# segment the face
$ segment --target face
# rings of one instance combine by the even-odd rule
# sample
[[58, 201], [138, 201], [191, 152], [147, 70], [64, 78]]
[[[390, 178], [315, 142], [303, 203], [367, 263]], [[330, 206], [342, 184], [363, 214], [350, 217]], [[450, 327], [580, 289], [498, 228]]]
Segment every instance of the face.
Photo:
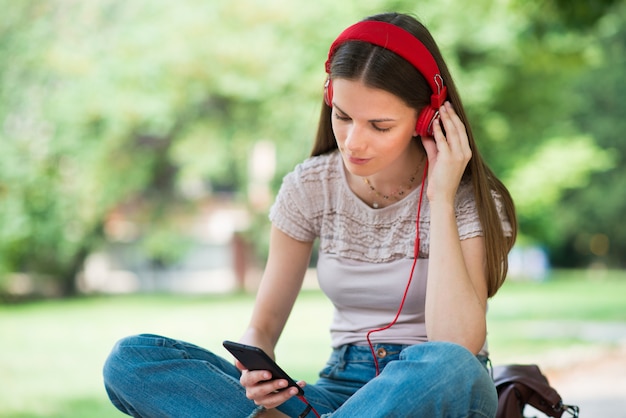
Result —
[[416, 135], [415, 128], [418, 113], [398, 97], [386, 91], [365, 86], [362, 82], [343, 79], [333, 79], [333, 90], [332, 127], [346, 167], [353, 174], [364, 177], [386, 172], [391, 173], [402, 170], [412, 163], [411, 158], [414, 154], [415, 143], [411, 138]]

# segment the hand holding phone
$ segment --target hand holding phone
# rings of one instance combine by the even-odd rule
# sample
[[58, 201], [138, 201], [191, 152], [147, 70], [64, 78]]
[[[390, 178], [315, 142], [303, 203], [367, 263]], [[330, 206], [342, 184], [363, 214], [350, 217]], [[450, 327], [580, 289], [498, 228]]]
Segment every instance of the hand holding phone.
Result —
[[303, 389], [283, 370], [275, 363], [273, 359], [260, 348], [231, 341], [224, 341], [223, 346], [249, 370], [266, 370], [270, 372], [273, 377], [269, 380], [279, 379], [283, 379], [287, 381], [287, 388], [294, 387], [298, 389], [298, 395], [302, 396], [304, 393]]

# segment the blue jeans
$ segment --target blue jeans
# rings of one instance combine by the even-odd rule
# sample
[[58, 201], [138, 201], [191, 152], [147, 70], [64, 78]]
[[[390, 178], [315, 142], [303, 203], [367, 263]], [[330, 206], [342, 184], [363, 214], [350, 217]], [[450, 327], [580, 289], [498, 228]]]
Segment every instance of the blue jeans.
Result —
[[[430, 342], [412, 346], [381, 344], [375, 346], [381, 372], [375, 379], [375, 367], [369, 347], [349, 345], [334, 349], [316, 384], [305, 386], [305, 397], [323, 417], [342, 418], [369, 417], [423, 417], [427, 418], [446, 417], [495, 417], [498, 396], [484, 362], [464, 348], [451, 343]], [[233, 363], [195, 345], [154, 335], [141, 335], [125, 338], [118, 342], [105, 363], [104, 372], [105, 387], [113, 404], [124, 413], [137, 417], [200, 417], [239, 418], [255, 416], [259, 409], [252, 401], [246, 398], [244, 389], [239, 382], [240, 373]], [[278, 410], [291, 417], [297, 417], [305, 408], [305, 404], [295, 396], [280, 406]], [[311, 411], [307, 417], [315, 416]]]

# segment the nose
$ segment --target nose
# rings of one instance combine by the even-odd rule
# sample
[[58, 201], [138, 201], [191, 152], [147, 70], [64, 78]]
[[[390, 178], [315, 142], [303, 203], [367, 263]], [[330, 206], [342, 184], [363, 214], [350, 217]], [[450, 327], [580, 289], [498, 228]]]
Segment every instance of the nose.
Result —
[[347, 150], [354, 151], [358, 151], [363, 150], [366, 146], [366, 141], [365, 136], [356, 124], [348, 130], [344, 145]]

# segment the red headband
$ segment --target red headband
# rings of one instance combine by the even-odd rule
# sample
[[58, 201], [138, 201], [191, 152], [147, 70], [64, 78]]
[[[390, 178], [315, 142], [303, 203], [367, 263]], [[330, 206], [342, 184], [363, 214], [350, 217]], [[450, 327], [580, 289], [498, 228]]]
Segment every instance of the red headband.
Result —
[[399, 55], [410, 63], [423, 75], [433, 91], [431, 98], [431, 106], [436, 109], [440, 107], [445, 99], [447, 94], [438, 66], [429, 50], [414, 36], [409, 32], [393, 24], [377, 21], [361, 21], [345, 29], [331, 45], [325, 65], [326, 72], [330, 75], [330, 67], [333, 55], [342, 43], [349, 41], [364, 41], [382, 47]]

